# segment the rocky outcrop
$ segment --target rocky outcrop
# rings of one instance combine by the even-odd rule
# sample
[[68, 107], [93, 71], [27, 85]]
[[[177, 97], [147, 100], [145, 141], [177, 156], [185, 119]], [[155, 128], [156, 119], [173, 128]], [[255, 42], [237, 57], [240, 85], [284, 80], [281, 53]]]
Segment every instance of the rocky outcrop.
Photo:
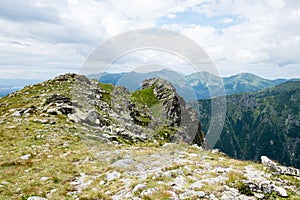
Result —
[[168, 126], [172, 126], [179, 127], [176, 136], [182, 138], [180, 139], [189, 143], [195, 143], [201, 146], [204, 142], [204, 137], [199, 120], [198, 113], [194, 110], [188, 105], [186, 103], [182, 97], [178, 95], [174, 86], [165, 80], [158, 78], [152, 78], [144, 81], [142, 87], [144, 89], [148, 88], [152, 88], [155, 96], [162, 102], [163, 106], [164, 114], [169, 121]]
[[267, 166], [272, 170], [273, 170], [277, 173], [285, 175], [295, 176], [300, 177], [300, 170], [295, 168], [291, 167], [282, 166], [271, 160], [266, 156], [261, 156], [261, 160], [262, 164], [266, 165]]
[[[188, 106], [183, 99], [176, 92], [175, 88], [168, 82], [162, 79], [156, 78], [145, 80], [141, 91], [141, 96], [146, 88], [149, 92], [154, 94], [155, 102], [159, 105], [156, 109], [158, 113], [153, 113], [151, 107], [142, 101], [135, 102], [131, 94], [126, 88], [102, 84], [96, 81], [81, 75], [71, 74], [66, 74], [56, 78], [52, 81], [59, 82], [73, 82], [68, 95], [56, 93], [48, 95], [44, 102], [42, 112], [48, 115], [65, 115], [72, 123], [83, 124], [93, 127], [94, 133], [88, 133], [90, 139], [93, 135], [104, 139], [105, 142], [110, 141], [114, 143], [130, 143], [150, 141], [157, 141], [161, 143], [168, 141], [178, 142], [183, 141], [190, 143], [195, 143], [200, 146], [203, 144], [204, 138], [198, 119], [197, 113]], [[143, 97], [147, 101], [147, 95]]]
[[149, 88], [153, 88], [153, 92], [158, 99], [161, 100], [164, 106], [164, 111], [166, 116], [170, 121], [170, 125], [175, 126], [173, 125], [180, 126], [181, 122], [181, 118], [183, 113], [182, 110], [185, 105], [185, 103], [183, 99], [177, 95], [175, 88], [168, 82], [165, 80], [158, 78], [153, 78], [144, 81], [142, 87], [144, 89]]

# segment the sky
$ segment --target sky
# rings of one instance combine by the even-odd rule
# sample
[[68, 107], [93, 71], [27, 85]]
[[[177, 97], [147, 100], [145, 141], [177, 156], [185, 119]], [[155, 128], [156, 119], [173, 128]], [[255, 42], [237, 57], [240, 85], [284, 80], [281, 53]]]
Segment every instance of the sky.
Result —
[[[154, 28], [174, 31], [191, 39], [205, 51], [217, 69], [221, 76], [228, 76], [243, 72], [250, 72], [266, 78], [300, 78], [300, 1], [290, 0], [262, 0], [258, 1], [244, 0], [156, 0], [152, 1], [144, 0], [127, 0], [123, 1], [111, 0], [51, 0], [47, 1], [37, 0], [0, 0], [0, 78], [47, 79], [68, 72], [80, 72], [83, 64], [92, 52], [104, 42], [125, 32], [143, 28]], [[179, 58], [175, 55], [152, 50], [144, 50], [125, 55], [113, 63], [115, 72], [133, 70], [151, 64], [155, 64], [186, 73], [191, 73], [185, 60]]]

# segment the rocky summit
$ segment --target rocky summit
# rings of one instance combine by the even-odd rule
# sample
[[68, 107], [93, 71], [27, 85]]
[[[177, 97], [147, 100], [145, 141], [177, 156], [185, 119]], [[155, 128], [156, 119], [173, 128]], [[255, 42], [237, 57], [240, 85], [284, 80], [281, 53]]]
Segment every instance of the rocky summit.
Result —
[[49, 199], [193, 199], [220, 199], [224, 200], [235, 199], [300, 199], [300, 185], [299, 170], [282, 166], [266, 157], [262, 157], [263, 164], [232, 159], [218, 150], [205, 150], [207, 145], [199, 123], [197, 114], [177, 93], [173, 86], [168, 82], [162, 79], [156, 78], [145, 80], [142, 85], [142, 89], [132, 92], [123, 87], [100, 83], [82, 75], [66, 74], [44, 82], [28, 86], [21, 90], [0, 99], [0, 199], [36, 199], [40, 200]]

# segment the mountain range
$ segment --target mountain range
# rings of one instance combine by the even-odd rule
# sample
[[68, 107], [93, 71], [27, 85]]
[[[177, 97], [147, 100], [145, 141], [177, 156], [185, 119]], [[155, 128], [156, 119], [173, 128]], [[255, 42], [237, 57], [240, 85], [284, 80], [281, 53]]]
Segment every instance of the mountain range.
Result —
[[[204, 71], [187, 75], [174, 71], [163, 69], [164, 70], [144, 73], [136, 72], [134, 71], [125, 73], [106, 73], [89, 75], [88, 77], [98, 80], [103, 83], [108, 83], [125, 87], [132, 91], [142, 88], [141, 87], [143, 80], [155, 77], [160, 77], [172, 83], [176, 89], [179, 95], [183, 97], [187, 101], [201, 99], [208, 99], [215, 96], [220, 96], [226, 93], [226, 95], [257, 91], [270, 87], [278, 85], [287, 81], [295, 80], [297, 79], [277, 79], [273, 80], [265, 79], [250, 73], [242, 73], [228, 77], [219, 77]], [[41, 82], [41, 80], [13, 79], [0, 79], [0, 97], [4, 96], [31, 84]], [[223, 81], [225, 92], [220, 92], [210, 93], [209, 89], [216, 87], [217, 90], [222, 88], [221, 81]]]
[[221, 81], [223, 81], [225, 93], [216, 93], [216, 96], [235, 94], [247, 92], [252, 92], [257, 91], [283, 83], [289, 80], [285, 79], [277, 79], [273, 80], [265, 79], [250, 73], [241, 73], [233, 76], [220, 78], [220, 77], [209, 73], [204, 71], [191, 74], [187, 75], [174, 71], [164, 69], [160, 71], [149, 72], [145, 73], [132, 72], [124, 73], [118, 73], [114, 74], [108, 73], [89, 75], [89, 77], [99, 80], [100, 82], [113, 84], [126, 87], [131, 91], [133, 91], [141, 87], [142, 81], [149, 78], [158, 77], [162, 78], [172, 83], [177, 90], [178, 94], [184, 97], [186, 101], [201, 99], [208, 99], [215, 96], [211, 96], [209, 89], [215, 87], [221, 90]]

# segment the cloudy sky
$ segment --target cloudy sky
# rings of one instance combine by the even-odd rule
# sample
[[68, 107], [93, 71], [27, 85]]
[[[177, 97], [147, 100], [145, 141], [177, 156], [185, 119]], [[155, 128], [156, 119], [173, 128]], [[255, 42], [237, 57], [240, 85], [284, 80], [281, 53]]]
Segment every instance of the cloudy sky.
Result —
[[[257, 1], [243, 0], [239, 1], [233, 0], [162, 0], [158, 1], [138, 0], [127, 0], [123, 1], [111, 0], [51, 0], [47, 1], [37, 0], [0, 0], [0, 78], [13, 78], [46, 79], [65, 72], [79, 72], [83, 63], [94, 49], [100, 44], [118, 34], [141, 28], [159, 28], [175, 31], [190, 38], [205, 50], [222, 76], [227, 76], [242, 72], [250, 72], [268, 78], [285, 78], [300, 77], [300, 1], [290, 0], [263, 0]], [[183, 61], [171, 55], [152, 51], [144, 51], [125, 56], [114, 63], [120, 69], [128, 70], [130, 65], [133, 69], [153, 63], [170, 67], [177, 66]], [[185, 72], [182, 67], [181, 72]]]

